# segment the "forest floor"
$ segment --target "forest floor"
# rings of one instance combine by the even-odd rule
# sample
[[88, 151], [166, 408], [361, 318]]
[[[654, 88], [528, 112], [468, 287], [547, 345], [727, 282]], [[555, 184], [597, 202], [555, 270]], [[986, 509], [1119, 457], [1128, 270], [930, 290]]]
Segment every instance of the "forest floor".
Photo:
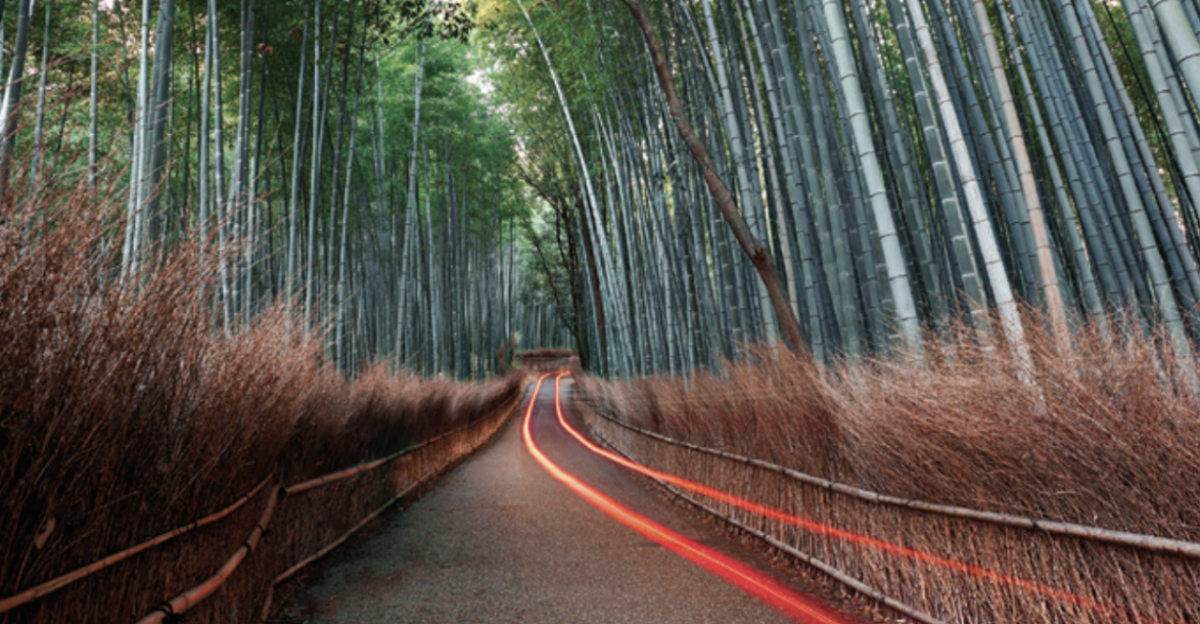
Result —
[[[611, 518], [552, 478], [527, 451], [522, 438], [522, 421], [516, 421], [489, 447], [447, 475], [432, 491], [404, 511], [393, 514], [385, 526], [336, 556], [286, 611], [284, 619], [319, 624], [372, 622], [417, 623], [485, 622], [608, 623], [722, 623], [785, 622], [793, 620], [727, 582]], [[778, 584], [812, 604], [814, 615], [799, 621], [855, 623], [886, 621], [871, 603], [840, 591], [809, 571], [773, 557], [752, 543], [738, 538], [693, 509], [676, 502], [649, 481], [633, 475], [584, 449], [555, 419], [553, 386], [542, 386], [530, 416], [532, 441], [552, 462], [625, 507], [716, 552], [764, 572]]]

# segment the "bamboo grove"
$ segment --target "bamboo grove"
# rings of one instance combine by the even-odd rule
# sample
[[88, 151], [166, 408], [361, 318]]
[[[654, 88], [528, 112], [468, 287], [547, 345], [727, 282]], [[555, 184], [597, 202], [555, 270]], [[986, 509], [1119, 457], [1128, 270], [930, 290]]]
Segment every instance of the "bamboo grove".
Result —
[[120, 266], [110, 268], [111, 277], [136, 289], [173, 250], [196, 244], [220, 269], [210, 296], [219, 331], [236, 332], [279, 301], [291, 302], [297, 332], [323, 334], [329, 359], [351, 374], [374, 359], [428, 374], [479, 377], [507, 364], [518, 335], [549, 344], [566, 340], [552, 314], [535, 303], [518, 241], [531, 201], [507, 175], [514, 153], [512, 136], [470, 76], [482, 64], [467, 43], [471, 15], [456, 3], [388, 0], [91, 0], [87, 2], [0, 0], [5, 131], [1, 145], [5, 179], [21, 174], [48, 184], [90, 184], [99, 203], [113, 183], [123, 188], [111, 245], [120, 246]]
[[[684, 110], [673, 115], [656, 74], [652, 48], [631, 15], [640, 2], [589, 0], [570, 2], [484, 2], [483, 16], [503, 26], [483, 29], [507, 63], [497, 79], [503, 91], [522, 92], [510, 117], [528, 140], [522, 168], [541, 196], [573, 213], [559, 219], [575, 228], [563, 243], [582, 258], [585, 322], [576, 333], [593, 349], [592, 366], [619, 375], [685, 371], [737, 355], [741, 344], [780, 338], [779, 311], [725, 223], [705, 182], [711, 170], [723, 177], [752, 237], [768, 250], [787, 295], [783, 313], [794, 315], [813, 354], [822, 361], [904, 352], [921, 358], [921, 344], [953, 327], [974, 324], [983, 340], [1004, 340], [1018, 361], [1027, 360], [1023, 306], [1040, 310], [1062, 350], [1070, 348], [1070, 329], [1086, 323], [1165, 331], [1166, 347], [1185, 357], [1200, 334], [1196, 257], [1200, 193], [1200, 130], [1196, 94], [1200, 92], [1200, 5], [1194, 0], [886, 0], [698, 0], [644, 3], [650, 28], [659, 38]], [[712, 170], [697, 165], [676, 128], [684, 115], [711, 156]]]
[[[351, 373], [369, 360], [462, 377], [485, 374], [511, 354], [519, 335], [527, 346], [577, 346], [591, 369], [614, 376], [686, 371], [738, 356], [743, 344], [777, 341], [795, 328], [819, 362], [904, 352], [921, 358], [922, 345], [965, 323], [1025, 360], [1023, 305], [1040, 310], [1062, 350], [1081, 323], [1159, 330], [1184, 362], [1200, 334], [1200, 274], [1195, 257], [1200, 227], [1199, 3], [1195, 0], [885, 0], [689, 0], [680, 2], [475, 0], [94, 0], [87, 2], [0, 0], [1, 100], [0, 177], [27, 176], [41, 184], [89, 184], [97, 198], [115, 179], [125, 188], [111, 242], [122, 253], [110, 276], [134, 289], [175, 248], [195, 244], [220, 266], [210, 297], [220, 330], [234, 331], [280, 300], [291, 303], [298, 330], [323, 334], [329, 358]], [[482, 95], [480, 74], [489, 75], [496, 93]]]

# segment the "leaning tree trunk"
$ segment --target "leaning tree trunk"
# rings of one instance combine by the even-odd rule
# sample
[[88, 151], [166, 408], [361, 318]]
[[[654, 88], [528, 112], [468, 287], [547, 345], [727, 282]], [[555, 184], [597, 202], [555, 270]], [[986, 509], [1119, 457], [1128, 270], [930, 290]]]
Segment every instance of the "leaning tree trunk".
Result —
[[621, 0], [631, 12], [643, 33], [665, 96], [671, 117], [684, 142], [689, 148], [704, 177], [707, 186], [738, 243], [750, 259], [766, 288], [785, 340], [792, 351], [811, 363], [812, 356], [805, 343], [797, 320], [790, 307], [769, 252], [751, 233], [736, 202], [714, 167], [709, 152], [696, 133], [687, 117], [677, 91], [666, 56], [646, 10], [638, 0]]

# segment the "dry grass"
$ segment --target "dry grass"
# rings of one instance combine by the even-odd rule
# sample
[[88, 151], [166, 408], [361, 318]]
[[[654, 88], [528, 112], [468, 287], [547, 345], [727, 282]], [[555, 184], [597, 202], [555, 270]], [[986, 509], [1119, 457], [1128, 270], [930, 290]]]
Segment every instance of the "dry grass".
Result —
[[534, 373], [550, 372], [562, 369], [580, 370], [580, 363], [578, 355], [573, 351], [565, 349], [551, 348], [540, 348], [516, 353], [514, 360], [527, 370]]
[[[119, 287], [112, 240], [118, 240], [120, 193], [105, 188], [93, 199], [84, 186], [52, 185], [39, 194], [20, 180], [0, 200], [0, 496], [0, 594], [5, 597], [226, 506], [270, 474], [284, 484], [346, 467], [496, 414], [518, 397], [520, 376], [470, 386], [391, 375], [379, 364], [351, 383], [322, 362], [319, 335], [304, 341], [291, 330], [284, 305], [227, 335], [216, 330], [206, 286], [213, 282], [215, 261], [189, 246], [164, 255], [136, 289]], [[163, 600], [201, 580], [242, 543], [260, 513], [265, 496], [259, 495], [226, 521], [195, 532], [1, 617], [2, 622], [107, 622], [138, 619]], [[284, 501], [261, 554], [252, 556], [222, 592], [188, 618], [197, 621], [251, 621], [267, 581], [295, 561], [294, 552], [311, 553], [386, 498], [390, 480], [405, 480], [450, 461], [462, 442], [449, 439], [446, 444], [375, 474]]]
[[[1032, 331], [1033, 370], [1020, 375], [1006, 350], [981, 348], [967, 340], [948, 339], [934, 346], [924, 366], [910, 361], [872, 361], [845, 365], [834, 371], [812, 371], [786, 353], [757, 350], [748, 362], [728, 363], [722, 376], [703, 374], [691, 381], [657, 378], [610, 385], [591, 379], [581, 380], [579, 396], [586, 405], [675, 438], [754, 457], [871, 490], [902, 497], [1200, 542], [1200, 399], [1187, 375], [1175, 369], [1164, 339], [1135, 329], [1113, 343], [1093, 326], [1079, 330], [1071, 358], [1058, 355], [1049, 336]], [[1200, 621], [1200, 562], [1104, 546], [894, 508], [881, 508], [796, 484], [763, 471], [653, 443], [591, 418], [598, 432], [649, 464], [835, 526], [1040, 583], [1107, 606], [1103, 611], [1003, 581], [993, 580], [780, 525], [770, 530], [894, 596], [949, 621], [1006, 622], [1191, 622]]]

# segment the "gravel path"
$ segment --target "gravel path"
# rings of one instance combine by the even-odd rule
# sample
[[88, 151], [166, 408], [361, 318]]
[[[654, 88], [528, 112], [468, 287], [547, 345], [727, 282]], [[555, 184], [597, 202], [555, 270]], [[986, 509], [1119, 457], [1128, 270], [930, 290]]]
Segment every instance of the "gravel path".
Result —
[[[312, 623], [641, 623], [770, 623], [790, 621], [738, 589], [609, 518], [550, 477], [524, 450], [518, 418], [492, 445], [444, 477], [436, 487], [408, 509], [393, 516], [386, 527], [341, 554], [305, 596], [307, 619]], [[559, 427], [553, 413], [553, 384], [543, 385], [533, 419], [533, 438], [551, 460], [626, 506], [683, 535], [764, 569], [770, 564], [763, 555], [732, 540], [677, 507], [663, 502], [657, 493], [602, 458], [589, 454]]]

